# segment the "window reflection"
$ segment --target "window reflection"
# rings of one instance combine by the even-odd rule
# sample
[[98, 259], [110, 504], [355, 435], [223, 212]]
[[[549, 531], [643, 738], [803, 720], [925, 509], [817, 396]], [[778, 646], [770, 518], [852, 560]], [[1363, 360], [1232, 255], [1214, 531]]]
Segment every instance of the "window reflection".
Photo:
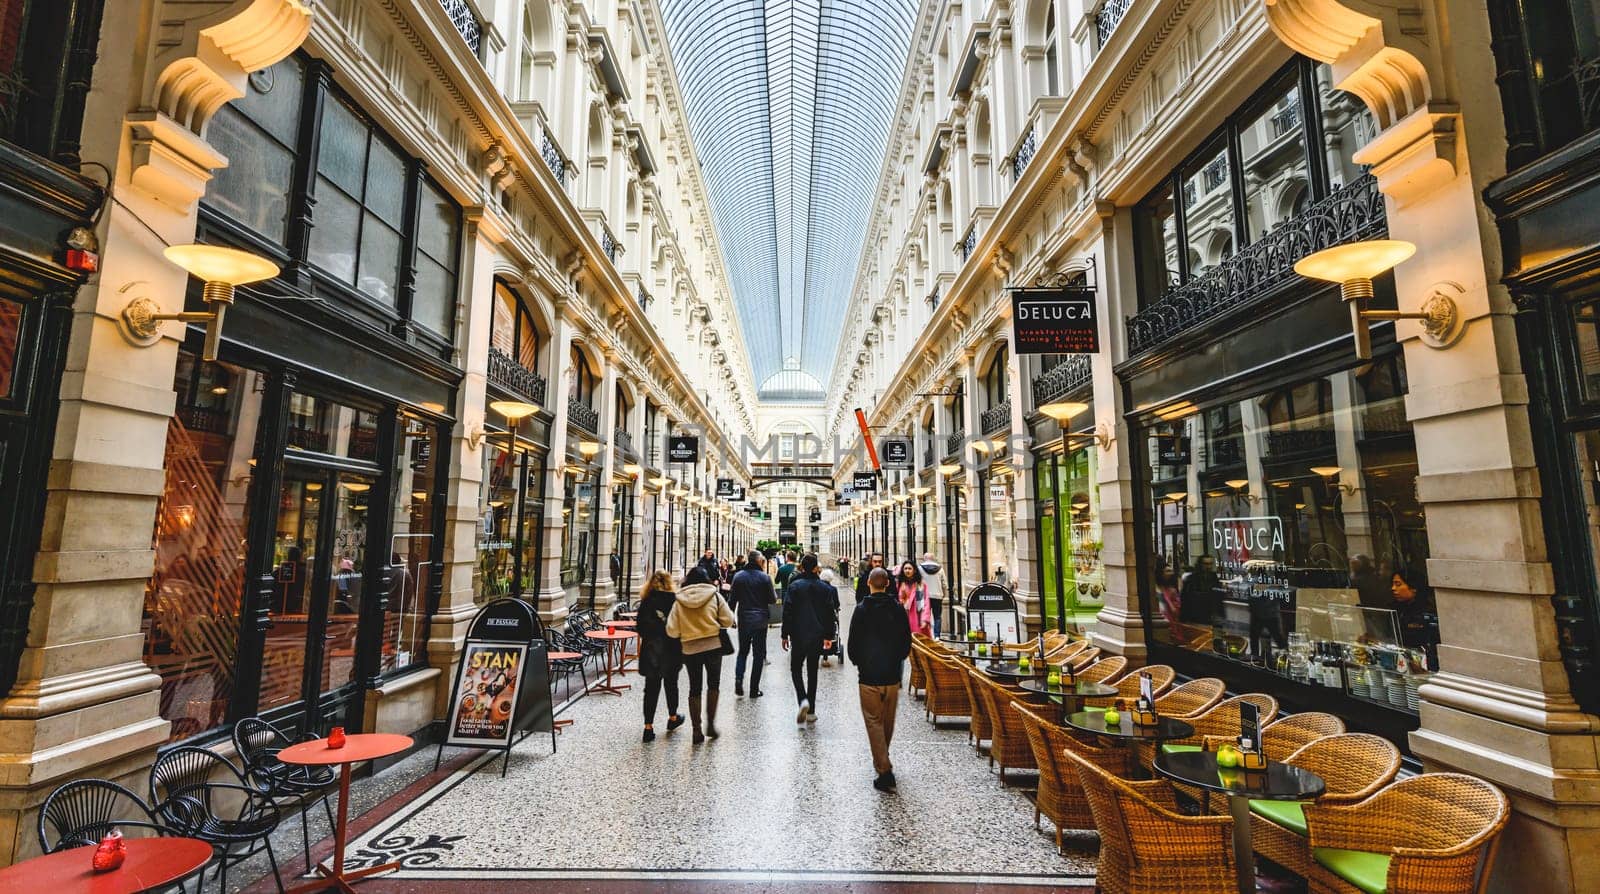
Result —
[[1185, 245], [1188, 269], [1191, 276], [1200, 276], [1234, 253], [1234, 221], [1231, 172], [1228, 153], [1219, 146], [1215, 151], [1203, 156], [1180, 175], [1186, 232]]
[[23, 309], [21, 305], [9, 299], [0, 298], [0, 400], [11, 398], [16, 379], [17, 348], [19, 342]]
[[1294, 217], [1308, 201], [1311, 188], [1301, 98], [1297, 81], [1291, 78], [1278, 92], [1249, 113], [1239, 132], [1239, 141], [1245, 180], [1245, 208], [1250, 239], [1257, 239]]
[[395, 502], [389, 562], [389, 581], [382, 635], [381, 670], [387, 671], [408, 666], [425, 658], [426, 627], [433, 554], [438, 426], [423, 419], [402, 413], [400, 417], [400, 436], [394, 464]]

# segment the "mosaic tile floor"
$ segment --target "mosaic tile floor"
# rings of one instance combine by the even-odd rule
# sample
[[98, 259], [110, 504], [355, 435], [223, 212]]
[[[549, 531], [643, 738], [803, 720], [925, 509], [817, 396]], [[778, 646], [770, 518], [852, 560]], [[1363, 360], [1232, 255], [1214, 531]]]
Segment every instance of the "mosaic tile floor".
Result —
[[946, 882], [970, 891], [1016, 885], [1058, 890], [1092, 883], [1094, 842], [1071, 839], [1067, 857], [1057, 855], [1050, 834], [1034, 830], [1032, 806], [1022, 786], [1002, 786], [960, 729], [933, 729], [923, 718], [920, 703], [902, 697], [893, 749], [900, 792], [886, 796], [871, 789], [872, 769], [856, 698], [854, 670], [834, 665], [821, 670], [817, 725], [797, 726], [787, 660], [774, 629], [762, 699], [732, 698], [732, 659], [725, 661], [720, 740], [692, 746], [688, 725], [647, 745], [639, 743], [641, 693], [583, 697], [561, 713], [575, 720], [551, 755], [548, 737], [532, 736], [516, 747], [503, 780], [498, 759], [481, 758], [434, 782], [351, 842], [353, 864], [400, 858], [406, 867], [384, 880], [385, 885], [430, 880], [498, 880], [493, 889], [528, 880], [674, 881], [744, 886], [800, 882], [862, 890]]

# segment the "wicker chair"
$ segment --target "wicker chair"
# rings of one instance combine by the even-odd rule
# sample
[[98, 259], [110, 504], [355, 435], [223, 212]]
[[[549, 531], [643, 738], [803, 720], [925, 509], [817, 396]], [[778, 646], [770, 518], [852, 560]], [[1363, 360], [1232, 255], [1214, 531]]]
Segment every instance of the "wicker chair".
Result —
[[1484, 891], [1500, 838], [1509, 816], [1508, 799], [1498, 788], [1474, 777], [1450, 773], [1432, 773], [1399, 780], [1359, 803], [1334, 805], [1312, 803], [1305, 807], [1313, 863], [1308, 879], [1312, 894], [1358, 894], [1363, 889], [1349, 880], [1358, 876], [1368, 888], [1381, 884], [1388, 894], [1435, 894], [1439, 892], [1480, 892]]
[[[1366, 734], [1340, 734], [1317, 739], [1290, 755], [1284, 762], [1317, 773], [1326, 783], [1326, 792], [1315, 801], [1322, 805], [1352, 803], [1366, 799], [1394, 780], [1400, 766], [1400, 752], [1392, 743], [1379, 737]], [[1313, 860], [1306, 832], [1304, 805], [1294, 801], [1251, 801], [1252, 840], [1256, 851], [1299, 875], [1306, 876], [1312, 873]]]
[[1140, 674], [1150, 674], [1152, 681], [1152, 690], [1158, 697], [1169, 690], [1175, 677], [1175, 670], [1167, 665], [1152, 665], [1128, 671], [1116, 681], [1118, 693], [1115, 697], [1087, 699], [1084, 703], [1086, 710], [1103, 710], [1110, 706], [1115, 698], [1133, 699], [1138, 697]]
[[1014, 701], [1011, 708], [1020, 716], [1040, 773], [1038, 787], [1034, 801], [1036, 830], [1042, 816], [1055, 825], [1055, 840], [1058, 853], [1063, 849], [1063, 829], [1093, 829], [1093, 818], [1076, 771], [1067, 765], [1063, 753], [1069, 746], [1061, 739], [1071, 739], [1065, 731], [1051, 723], [1025, 703]]
[[1080, 650], [1065, 661], [1071, 665], [1075, 674], [1097, 661], [1102, 652], [1099, 648], [1091, 646]]
[[913, 634], [912, 647], [909, 657], [910, 671], [908, 688], [910, 695], [914, 698], [919, 697], [919, 691], [925, 691], [927, 685], [926, 680], [926, 672], [923, 662], [923, 655], [926, 648], [926, 637], [920, 633]]
[[1101, 842], [1096, 880], [1098, 890], [1107, 894], [1236, 894], [1238, 886], [1232, 847], [1232, 818], [1227, 816], [1187, 816], [1179, 811], [1167, 782], [1156, 780], [1136, 782], [1118, 778], [1070, 749], [1062, 751], [1063, 759], [1076, 770], [1086, 795]]
[[[969, 742], [981, 752], [985, 749], [984, 742], [992, 740], [994, 720], [991, 707], [979, 679], [983, 674], [973, 665], [964, 661], [960, 663], [965, 673], [963, 680], [966, 687], [971, 708], [971, 721], [969, 725]], [[993, 758], [991, 754], [990, 766], [993, 767]]]
[[[1221, 700], [1225, 691], [1225, 682], [1216, 678], [1199, 678], [1185, 683], [1156, 698], [1155, 707], [1158, 714], [1181, 719], [1186, 719], [1197, 716], [1214, 706]], [[1138, 691], [1135, 683], [1134, 692]]]
[[1081, 682], [1086, 682], [1110, 684], [1118, 679], [1125, 671], [1127, 664], [1127, 659], [1122, 656], [1115, 656], [1097, 661], [1085, 668], [1076, 672], [1076, 681]]
[[[1199, 751], [1207, 740], [1237, 740], [1241, 730], [1241, 706], [1247, 703], [1254, 704], [1258, 709], [1263, 726], [1269, 723], [1277, 716], [1278, 704], [1274, 698], [1265, 694], [1249, 693], [1224, 700], [1200, 713], [1184, 718], [1196, 730], [1191, 736], [1166, 741], [1160, 745], [1161, 752]], [[1140, 745], [1141, 762], [1148, 766], [1153, 766], [1155, 750], [1153, 745]], [[1188, 786], [1178, 785], [1178, 789], [1197, 801], [1208, 802], [1201, 791]]]
[[968, 692], [965, 680], [967, 672], [963, 664], [951, 658], [935, 654], [931, 651], [925, 653], [928, 689], [925, 701], [925, 711], [933, 723], [937, 724], [941, 715], [949, 717], [971, 717], [974, 711]]
[[1001, 784], [1005, 784], [1007, 769], [1037, 769], [1033, 750], [1020, 716], [1010, 706], [1020, 698], [1021, 693], [994, 681], [981, 672], [973, 672], [974, 685], [988, 704], [991, 729], [991, 743], [989, 754], [991, 766], [997, 765]]
[[1047, 654], [1046, 663], [1051, 665], [1062, 666], [1089, 648], [1088, 642], [1083, 640], [1070, 642]]
[[[1282, 716], [1262, 728], [1262, 748], [1269, 760], [1283, 762], [1292, 754], [1311, 742], [1326, 737], [1343, 735], [1346, 730], [1343, 720], [1334, 715], [1321, 712], [1304, 712]], [[1210, 750], [1214, 750], [1225, 741], [1232, 742], [1235, 737], [1206, 736], [1205, 747]]]

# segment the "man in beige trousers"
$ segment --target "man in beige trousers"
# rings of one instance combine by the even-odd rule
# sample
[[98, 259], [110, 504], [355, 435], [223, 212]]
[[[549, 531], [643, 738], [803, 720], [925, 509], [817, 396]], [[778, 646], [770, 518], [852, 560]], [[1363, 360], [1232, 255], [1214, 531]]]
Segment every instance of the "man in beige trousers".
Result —
[[876, 774], [873, 786], [881, 792], [892, 793], [897, 786], [889, 753], [905, 660], [910, 654], [911, 638], [908, 616], [897, 600], [887, 593], [891, 580], [889, 573], [881, 567], [872, 569], [867, 576], [867, 596], [855, 606], [852, 616], [847, 641], [848, 658], [858, 667], [860, 703]]

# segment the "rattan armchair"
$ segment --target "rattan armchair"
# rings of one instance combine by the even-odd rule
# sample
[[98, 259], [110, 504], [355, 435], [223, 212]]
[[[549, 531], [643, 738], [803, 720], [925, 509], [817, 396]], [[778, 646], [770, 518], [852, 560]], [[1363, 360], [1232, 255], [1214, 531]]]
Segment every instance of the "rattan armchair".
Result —
[[[1286, 758], [1284, 762], [1314, 772], [1324, 780], [1327, 790], [1315, 802], [1323, 805], [1352, 803], [1366, 799], [1393, 781], [1400, 767], [1400, 752], [1392, 743], [1379, 737], [1366, 734], [1342, 734], [1316, 739]], [[1252, 840], [1256, 851], [1297, 874], [1307, 877], [1312, 871], [1313, 860], [1306, 832], [1304, 804], [1290, 801], [1251, 801]]]
[[1077, 682], [1086, 682], [1111, 684], [1121, 677], [1127, 667], [1127, 659], [1123, 656], [1114, 656], [1099, 660], [1081, 670], [1076, 671], [1075, 675]]
[[1088, 649], [1090, 644], [1085, 640], [1078, 640], [1066, 643], [1059, 648], [1047, 654], [1046, 663], [1051, 665], [1062, 666]]
[[[983, 675], [973, 664], [963, 661], [958, 662], [965, 672], [963, 680], [966, 687], [971, 707], [969, 730], [969, 742], [982, 752], [985, 748], [985, 742], [992, 740], [993, 721], [992, 710], [979, 679]], [[990, 766], [993, 767], [993, 759], [991, 755]]]
[[1450, 773], [1432, 773], [1399, 780], [1362, 801], [1350, 804], [1308, 804], [1305, 809], [1313, 863], [1308, 878], [1312, 894], [1360, 894], [1363, 888], [1353, 882], [1358, 878], [1367, 889], [1380, 884], [1388, 894], [1473, 894], [1484, 890], [1509, 812], [1508, 799], [1498, 788], [1474, 777]]
[[1010, 706], [1021, 697], [1021, 693], [995, 681], [980, 671], [973, 674], [974, 685], [988, 705], [991, 730], [991, 743], [989, 754], [991, 766], [998, 766], [1000, 781], [1004, 786], [1007, 769], [1037, 769], [1034, 753], [1020, 716]]
[[[1159, 746], [1163, 752], [1193, 751], [1200, 750], [1206, 741], [1236, 740], [1241, 732], [1241, 705], [1248, 703], [1257, 706], [1263, 726], [1271, 722], [1276, 716], [1279, 706], [1274, 698], [1265, 694], [1247, 693], [1220, 701], [1208, 709], [1183, 717], [1196, 731], [1190, 736], [1166, 741]], [[1140, 745], [1141, 760], [1147, 765], [1152, 765], [1155, 752], [1154, 746]], [[1192, 790], [1186, 786], [1179, 786], [1180, 790], [1200, 801], [1201, 796], [1198, 790]]]
[[1227, 816], [1188, 816], [1179, 811], [1167, 782], [1156, 780], [1136, 782], [1118, 778], [1069, 748], [1061, 756], [1077, 773], [1090, 806], [1101, 843], [1096, 879], [1097, 890], [1109, 894], [1236, 894], [1238, 887], [1232, 844], [1233, 820]]
[[1175, 677], [1175, 670], [1169, 665], [1151, 665], [1128, 671], [1115, 682], [1118, 692], [1117, 696], [1105, 698], [1093, 698], [1084, 700], [1085, 710], [1103, 710], [1111, 705], [1115, 698], [1134, 699], [1139, 695], [1140, 674], [1149, 674], [1152, 681], [1152, 692], [1158, 697], [1169, 690]]
[[919, 697], [919, 691], [926, 690], [926, 672], [923, 662], [923, 654], [927, 647], [926, 642], [928, 638], [923, 634], [919, 632], [912, 635], [912, 648], [909, 656], [910, 672], [908, 687], [910, 695], [914, 698]]
[[940, 716], [953, 717], [972, 717], [973, 709], [965, 680], [967, 672], [963, 664], [951, 658], [929, 651], [925, 654], [928, 689], [924, 705], [927, 715], [934, 724], [938, 724]]
[[[1164, 716], [1186, 719], [1198, 716], [1221, 701], [1225, 691], [1225, 682], [1216, 678], [1199, 678], [1185, 683], [1156, 698], [1155, 703], [1156, 712]], [[1136, 683], [1133, 691], [1138, 692]]]
[[1063, 752], [1069, 747], [1070, 736], [1064, 730], [1036, 712], [1032, 706], [1015, 700], [1011, 707], [1020, 717], [1040, 773], [1038, 787], [1035, 797], [1035, 828], [1039, 827], [1041, 815], [1055, 826], [1054, 838], [1059, 853], [1063, 849], [1063, 829], [1094, 829], [1093, 819], [1076, 770], [1068, 764]]
[[[1262, 742], [1263, 750], [1269, 760], [1283, 762], [1292, 754], [1311, 742], [1326, 737], [1343, 735], [1346, 730], [1343, 720], [1334, 715], [1321, 712], [1303, 712], [1282, 716], [1264, 726], [1262, 732]], [[1214, 750], [1225, 741], [1232, 742], [1235, 736], [1207, 736], [1204, 741], [1205, 747]]]

